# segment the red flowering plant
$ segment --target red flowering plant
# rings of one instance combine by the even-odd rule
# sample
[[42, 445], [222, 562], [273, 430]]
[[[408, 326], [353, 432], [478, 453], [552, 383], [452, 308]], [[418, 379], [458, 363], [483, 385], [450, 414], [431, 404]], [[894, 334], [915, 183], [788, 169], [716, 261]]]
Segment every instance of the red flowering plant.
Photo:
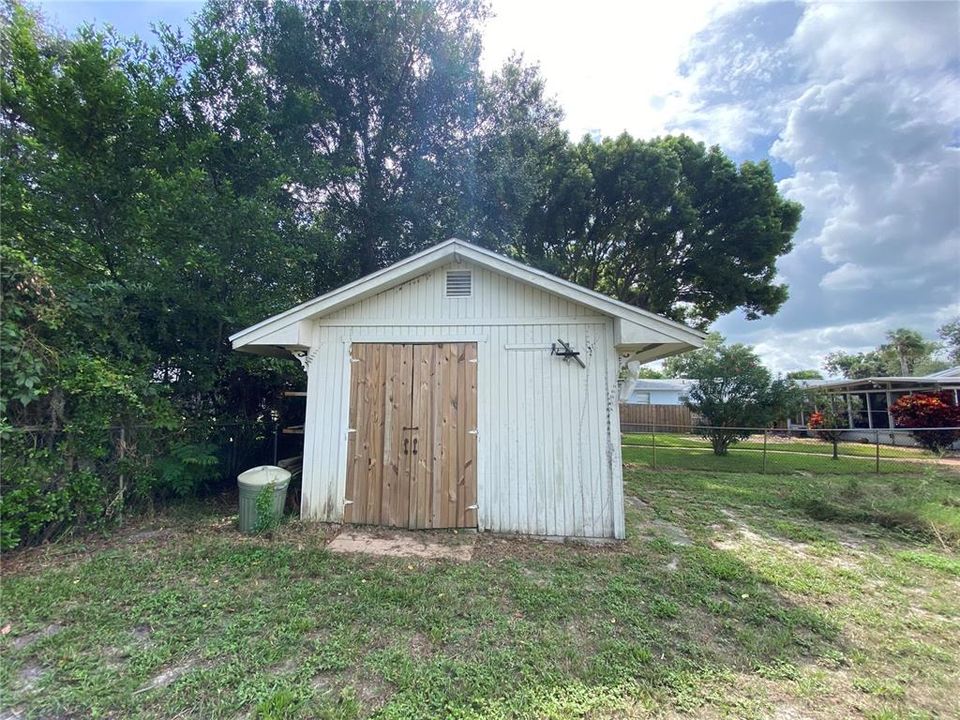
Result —
[[953, 392], [906, 395], [900, 398], [889, 408], [898, 427], [913, 429], [911, 435], [919, 445], [937, 454], [941, 454], [950, 448], [960, 437], [960, 408], [954, 402]]
[[837, 413], [832, 406], [831, 398], [824, 398], [817, 403], [818, 409], [811, 413], [808, 418], [808, 427], [815, 432], [815, 436], [819, 439], [832, 444], [833, 452], [833, 459], [838, 459], [838, 445], [843, 433], [848, 427], [848, 421], [846, 415]]

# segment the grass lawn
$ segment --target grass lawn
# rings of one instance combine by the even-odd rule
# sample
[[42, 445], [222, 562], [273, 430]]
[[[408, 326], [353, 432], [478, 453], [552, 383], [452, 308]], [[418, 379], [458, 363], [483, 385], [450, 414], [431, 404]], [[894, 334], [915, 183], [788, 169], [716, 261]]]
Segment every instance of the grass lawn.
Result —
[[[831, 444], [814, 440], [769, 437], [767, 445], [766, 461], [764, 465], [762, 436], [749, 438], [731, 445], [727, 456], [714, 455], [708, 440], [694, 435], [662, 434], [637, 433], [623, 435], [623, 455], [624, 461], [663, 468], [702, 470], [722, 470], [740, 472], [793, 473], [802, 472], [840, 474], [877, 472], [876, 446], [849, 442], [839, 443], [838, 458], [833, 460]], [[880, 451], [879, 472], [896, 474], [918, 471], [915, 466], [938, 461], [931, 453], [917, 448], [881, 446]]]
[[[832, 446], [829, 442], [807, 438], [790, 438], [771, 434], [768, 438], [767, 448], [771, 451], [814, 454], [832, 456]], [[709, 440], [698, 435], [673, 433], [657, 433], [655, 439], [657, 447], [711, 448]], [[899, 445], [895, 446], [880, 444], [880, 458], [900, 459], [904, 458], [925, 459], [933, 459], [932, 454], [921, 448]], [[838, 442], [838, 453], [843, 456], [874, 458], [876, 454], [876, 446], [871, 443], [849, 442]], [[623, 433], [623, 443], [644, 446], [652, 446], [655, 437], [650, 433]], [[764, 446], [762, 434], [751, 436], [734, 444], [734, 449], [762, 451]]]
[[115, 534], [6, 555], [0, 621], [0, 708], [16, 708], [29, 717], [255, 718], [435, 718], [700, 717], [770, 718], [942, 718], [955, 716], [960, 689], [960, 489], [956, 475], [926, 473], [909, 476], [782, 476], [696, 472], [655, 472], [627, 463], [628, 540], [622, 545], [595, 548], [486, 536], [448, 535], [450, 542], [476, 541], [474, 559], [469, 563], [335, 556], [323, 549], [330, 530], [291, 523], [270, 538], [242, 538], [234, 532], [229, 511], [215, 504], [180, 508]]

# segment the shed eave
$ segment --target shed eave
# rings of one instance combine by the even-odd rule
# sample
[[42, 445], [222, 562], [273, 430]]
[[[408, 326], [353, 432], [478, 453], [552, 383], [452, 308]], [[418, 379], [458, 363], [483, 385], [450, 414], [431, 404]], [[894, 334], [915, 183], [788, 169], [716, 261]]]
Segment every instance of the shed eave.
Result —
[[[674, 321], [640, 309], [530, 267], [517, 261], [457, 239], [451, 239], [307, 302], [301, 304], [233, 334], [229, 338], [234, 349], [262, 343], [265, 338], [295, 323], [307, 320], [315, 320], [366, 297], [406, 281], [449, 261], [462, 259], [569, 299], [625, 323], [630, 328], [641, 328], [657, 335], [671, 345], [681, 343], [684, 347], [661, 357], [702, 346], [706, 334]], [[628, 347], [631, 343], [618, 341], [618, 346]]]

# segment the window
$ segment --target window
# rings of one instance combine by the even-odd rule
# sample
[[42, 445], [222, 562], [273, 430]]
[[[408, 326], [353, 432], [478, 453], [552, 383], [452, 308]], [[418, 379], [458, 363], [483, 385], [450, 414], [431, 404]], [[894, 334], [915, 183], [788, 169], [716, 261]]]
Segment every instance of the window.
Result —
[[451, 298], [470, 297], [472, 294], [472, 272], [469, 270], [448, 270], [446, 273], [446, 297]]
[[650, 392], [636, 390], [631, 394], [630, 401], [633, 404], [641, 404], [650, 405]]

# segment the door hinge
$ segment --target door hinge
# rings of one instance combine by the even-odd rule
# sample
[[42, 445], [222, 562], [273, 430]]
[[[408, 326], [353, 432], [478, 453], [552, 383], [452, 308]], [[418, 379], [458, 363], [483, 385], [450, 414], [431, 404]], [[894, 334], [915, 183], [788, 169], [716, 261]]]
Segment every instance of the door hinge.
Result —
[[477, 358], [473, 358], [468, 360], [469, 363], [474, 363], [474, 364], [478, 363], [478, 359]]
[[474, 435], [478, 435], [478, 430], [474, 429], [468, 431], [468, 434]]
[[478, 505], [476, 504], [469, 506], [465, 509], [468, 510], [476, 510], [478, 509]]
[[350, 505], [354, 504], [354, 501], [350, 500], [345, 500], [344, 503], [344, 505]]

